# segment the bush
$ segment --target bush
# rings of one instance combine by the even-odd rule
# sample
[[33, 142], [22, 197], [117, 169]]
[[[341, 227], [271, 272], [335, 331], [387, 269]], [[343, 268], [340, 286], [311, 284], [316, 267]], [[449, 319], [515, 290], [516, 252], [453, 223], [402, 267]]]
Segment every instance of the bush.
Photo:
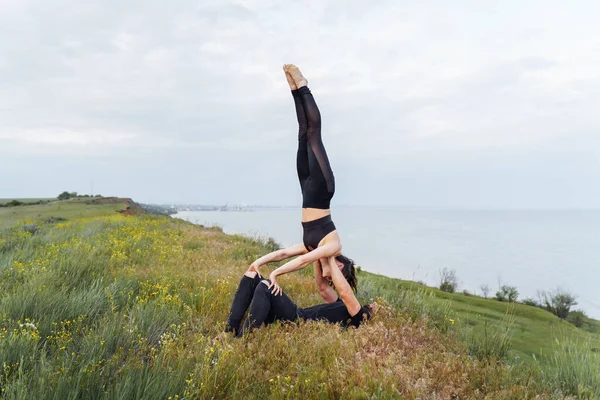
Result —
[[261, 244], [270, 252], [272, 252], [280, 249], [283, 247], [277, 241], [270, 237], [267, 240], [263, 239]]
[[486, 283], [484, 286], [483, 284], [480, 288], [483, 294], [484, 298], [488, 299], [488, 296], [490, 289], [488, 285]]
[[569, 313], [571, 307], [578, 304], [574, 295], [567, 291], [558, 288], [550, 292], [541, 292], [540, 296], [545, 309], [551, 312], [557, 316], [562, 319], [566, 319], [568, 317]]
[[500, 290], [496, 292], [496, 300], [504, 302], [515, 302], [517, 299], [519, 294], [515, 286], [501, 285]]
[[454, 269], [449, 269], [445, 268], [440, 271], [440, 284], [439, 289], [445, 292], [454, 293], [458, 287], [456, 272]]
[[57, 196], [57, 199], [60, 200], [67, 200], [71, 198], [71, 194], [69, 192], [65, 191], [63, 192]]
[[54, 224], [67, 221], [67, 219], [63, 217], [57, 217], [51, 216], [44, 221], [44, 222], [48, 224]]
[[64, 191], [58, 196], [57, 197], [58, 200], [68, 200], [74, 198], [100, 198], [104, 196], [98, 195], [83, 194], [79, 194], [76, 192], [70, 192]]
[[584, 311], [579, 310], [575, 310], [570, 312], [569, 312], [568, 316], [566, 320], [577, 327], [580, 328], [585, 324], [588, 317], [585, 313]]
[[22, 202], [17, 200], [11, 200], [11, 201], [4, 204], [0, 204], [0, 207], [11, 207], [24, 205], [25, 203]]
[[26, 224], [21, 227], [21, 231], [26, 232], [33, 234], [40, 232], [40, 228], [35, 224]]
[[466, 296], [471, 296], [471, 294], [468, 290], [464, 289], [466, 290], [463, 290], [463, 294]]
[[527, 298], [522, 301], [522, 304], [537, 307], [541, 306], [540, 305], [535, 299], [529, 298]]

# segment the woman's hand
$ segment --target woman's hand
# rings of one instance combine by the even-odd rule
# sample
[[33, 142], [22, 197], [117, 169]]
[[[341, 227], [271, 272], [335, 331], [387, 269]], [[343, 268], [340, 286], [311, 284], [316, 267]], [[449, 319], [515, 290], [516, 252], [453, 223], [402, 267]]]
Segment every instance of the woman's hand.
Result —
[[249, 270], [250, 271], [258, 273], [260, 276], [260, 272], [259, 270], [261, 265], [257, 263], [257, 260], [250, 265]]
[[271, 289], [271, 293], [274, 295], [280, 295], [282, 294], [282, 290], [280, 286], [278, 284], [276, 279], [277, 275], [273, 272], [269, 275], [269, 279], [271, 282], [268, 288]]

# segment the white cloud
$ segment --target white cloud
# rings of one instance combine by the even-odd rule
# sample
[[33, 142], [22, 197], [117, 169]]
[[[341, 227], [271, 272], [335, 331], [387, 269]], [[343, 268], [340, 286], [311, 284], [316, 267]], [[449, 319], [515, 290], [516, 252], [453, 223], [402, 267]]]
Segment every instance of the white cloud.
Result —
[[326, 143], [337, 165], [346, 165], [350, 176], [361, 174], [360, 168], [398, 172], [406, 166], [398, 160], [407, 159], [443, 172], [452, 167], [439, 160], [485, 160], [508, 152], [517, 155], [529, 152], [543, 158], [555, 152], [580, 153], [600, 157], [597, 140], [600, 117], [596, 110], [600, 97], [600, 57], [599, 28], [594, 18], [600, 6], [538, 1], [491, 3], [401, 3], [389, 0], [374, 3], [318, 1], [285, 4], [274, 1], [206, 1], [174, 7], [159, 1], [75, 3], [62, 0], [21, 2], [4, 0], [0, 4], [0, 153], [5, 159], [13, 153], [68, 157], [87, 156], [119, 160], [125, 147], [147, 155], [159, 150], [183, 168], [182, 149], [199, 152], [205, 161], [218, 163], [228, 151], [239, 158], [244, 151], [254, 153], [245, 157], [272, 165], [281, 154], [293, 153], [295, 124], [293, 105], [281, 69], [282, 63], [297, 62], [306, 73], [323, 115]]
[[80, 132], [59, 129], [57, 130], [34, 130], [10, 134], [5, 133], [0, 135], [0, 140], [8, 140], [16, 142], [22, 142], [26, 144], [37, 145], [62, 146], [120, 146], [126, 143], [131, 143], [136, 139], [136, 135], [130, 134], [117, 134], [110, 132], [88, 132], [88, 134], [84, 134]]

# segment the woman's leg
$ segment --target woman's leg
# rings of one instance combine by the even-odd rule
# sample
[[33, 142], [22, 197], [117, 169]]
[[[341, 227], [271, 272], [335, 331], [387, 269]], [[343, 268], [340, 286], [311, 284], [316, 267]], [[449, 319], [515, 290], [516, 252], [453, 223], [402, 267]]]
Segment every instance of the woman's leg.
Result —
[[275, 321], [295, 321], [298, 317], [298, 309], [294, 302], [284, 293], [280, 295], [273, 295], [268, 287], [269, 280], [262, 280], [260, 284], [256, 287], [250, 308], [248, 317], [245, 322], [242, 333], [255, 329], [265, 324], [269, 324]]
[[246, 272], [242, 278], [236, 292], [226, 324], [226, 332], [233, 332], [237, 335], [239, 333], [242, 320], [246, 312], [252, 301], [256, 287], [258, 286], [261, 280], [260, 276], [255, 272]]
[[304, 183], [310, 175], [308, 152], [307, 138], [308, 124], [301, 97], [298, 90], [292, 90], [293, 99], [294, 99], [296, 113], [299, 127], [298, 134], [297, 166], [297, 172], [301, 188], [303, 187]]
[[304, 110], [303, 104], [295, 82], [288, 70], [289, 64], [284, 64], [283, 69], [291, 91], [294, 101], [296, 114], [299, 127], [298, 134], [297, 168], [298, 177], [299, 179], [301, 188], [303, 189], [304, 183], [310, 175], [308, 162], [307, 141], [307, 119]]
[[303, 105], [307, 120], [308, 127], [307, 132], [308, 156], [308, 161], [310, 176], [312, 180], [325, 184], [327, 192], [332, 196], [335, 191], [335, 180], [331, 166], [322, 140], [321, 131], [321, 116], [318, 107], [310, 90], [306, 85], [298, 89]]
[[300, 95], [307, 121], [308, 127], [307, 135], [308, 149], [308, 161], [311, 181], [315, 179], [316, 187], [321, 187], [328, 192], [330, 199], [335, 190], [335, 182], [333, 173], [321, 137], [321, 118], [319, 110], [313, 97], [308, 87], [308, 82], [297, 67], [292, 64], [287, 64], [285, 69], [294, 82]]

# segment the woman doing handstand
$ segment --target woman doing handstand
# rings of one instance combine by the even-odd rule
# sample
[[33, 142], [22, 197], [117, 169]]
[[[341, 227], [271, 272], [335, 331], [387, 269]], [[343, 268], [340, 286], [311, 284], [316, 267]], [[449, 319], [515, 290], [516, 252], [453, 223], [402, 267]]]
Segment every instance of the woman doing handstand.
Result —
[[[284, 260], [295, 256], [299, 256], [271, 272], [269, 287], [274, 295], [283, 293], [277, 282], [277, 276], [301, 269], [314, 262], [319, 262], [322, 277], [329, 279], [332, 275], [331, 269], [340, 269], [346, 281], [333, 284], [341, 296], [341, 291], [356, 291], [356, 280], [354, 262], [341, 254], [341, 241], [331, 217], [330, 203], [335, 191], [335, 178], [321, 137], [321, 116], [313, 96], [307, 85], [307, 80], [294, 64], [286, 64], [283, 68], [294, 99], [296, 114], [299, 125], [297, 159], [297, 170], [303, 197], [302, 209], [303, 243], [270, 253], [256, 260], [250, 267], [251, 271], [259, 272], [259, 268], [266, 263]], [[327, 282], [320, 284], [317, 278], [319, 289], [326, 302], [334, 302], [338, 296], [328, 290], [329, 286]], [[352, 311], [358, 312], [358, 308]]]

